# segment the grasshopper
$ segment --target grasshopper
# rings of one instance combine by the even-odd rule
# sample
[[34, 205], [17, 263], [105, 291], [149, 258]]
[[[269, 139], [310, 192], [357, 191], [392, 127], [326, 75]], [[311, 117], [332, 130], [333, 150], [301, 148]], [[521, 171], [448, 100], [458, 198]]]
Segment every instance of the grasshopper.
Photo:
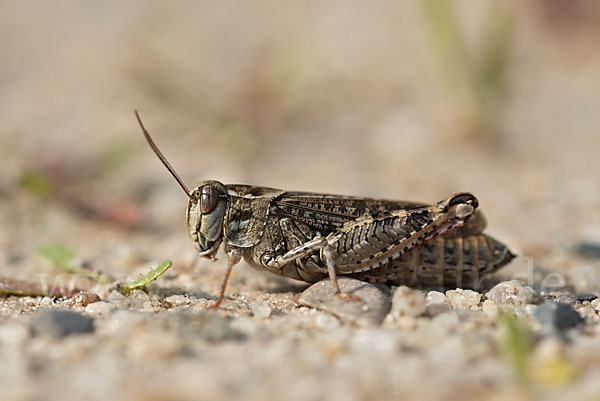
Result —
[[357, 300], [356, 296], [342, 292], [337, 281], [337, 276], [347, 276], [373, 283], [419, 286], [479, 286], [480, 280], [510, 262], [514, 256], [504, 244], [483, 233], [487, 221], [478, 209], [478, 199], [470, 193], [458, 193], [434, 204], [288, 191], [278, 189], [245, 185], [226, 185], [215, 180], [204, 181], [190, 191], [156, 145], [135, 110], [136, 118], [149, 145], [187, 195], [186, 219], [190, 236], [199, 255], [213, 260], [222, 243], [227, 254], [227, 268], [218, 298], [213, 307], [218, 307], [223, 301], [227, 282], [233, 267], [243, 258], [253, 267], [287, 277], [312, 283], [329, 277], [336, 294], [343, 298]]

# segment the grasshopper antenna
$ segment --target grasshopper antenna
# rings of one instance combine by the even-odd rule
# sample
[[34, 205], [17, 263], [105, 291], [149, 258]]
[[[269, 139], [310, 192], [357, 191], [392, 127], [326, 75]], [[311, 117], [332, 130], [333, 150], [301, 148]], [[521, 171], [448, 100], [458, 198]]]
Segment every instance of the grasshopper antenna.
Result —
[[160, 160], [167, 169], [185, 192], [189, 199], [190, 196], [190, 191], [179, 176], [155, 143], [146, 129], [143, 124], [137, 110], [134, 110], [136, 118], [149, 145]]

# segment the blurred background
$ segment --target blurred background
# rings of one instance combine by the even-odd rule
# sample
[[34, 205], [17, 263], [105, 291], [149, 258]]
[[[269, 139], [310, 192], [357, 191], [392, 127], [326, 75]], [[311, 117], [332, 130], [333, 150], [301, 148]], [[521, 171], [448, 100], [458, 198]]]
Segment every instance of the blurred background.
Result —
[[[191, 250], [183, 220], [185, 197], [144, 142], [132, 111], [136, 107], [157, 142], [188, 185], [207, 179], [308, 191], [434, 202], [464, 189], [476, 193], [489, 220], [489, 231], [523, 255], [546, 256], [582, 238], [600, 239], [600, 202], [598, 113], [600, 100], [599, 4], [586, 1], [448, 1], [433, 0], [358, 2], [338, 1], [293, 3], [261, 0], [250, 3], [235, 2], [81, 1], [37, 2], [4, 1], [0, 3], [0, 153], [2, 160], [0, 187], [2, 226], [0, 245], [6, 268], [22, 272], [34, 247], [45, 241], [65, 242], [104, 268], [121, 269], [110, 255], [118, 249], [130, 256], [156, 258]], [[568, 260], [540, 259], [551, 268], [568, 267]]]
[[[132, 111], [137, 109], [151, 134], [189, 187], [204, 179], [305, 191], [420, 201], [433, 203], [461, 190], [475, 192], [488, 219], [488, 231], [522, 256], [501, 272], [506, 278], [530, 268], [565, 274], [583, 263], [574, 248], [600, 243], [600, 134], [600, 3], [586, 0], [476, 1], [408, 0], [282, 2], [270, 0], [241, 1], [33, 1], [3, 0], [0, 4], [0, 253], [3, 275], [28, 279], [37, 272], [57, 272], [35, 252], [42, 243], [62, 244], [84, 265], [116, 275], [143, 273], [158, 260], [173, 259], [175, 273], [196, 281], [193, 285], [215, 295], [223, 276], [224, 258], [215, 263], [201, 261], [193, 272], [190, 266], [196, 255], [185, 230], [185, 196], [145, 143]], [[266, 288], [281, 288], [282, 283], [245, 268], [235, 269], [231, 287], [262, 294]], [[224, 345], [239, 375], [236, 348]], [[186, 378], [179, 384], [193, 386]]]

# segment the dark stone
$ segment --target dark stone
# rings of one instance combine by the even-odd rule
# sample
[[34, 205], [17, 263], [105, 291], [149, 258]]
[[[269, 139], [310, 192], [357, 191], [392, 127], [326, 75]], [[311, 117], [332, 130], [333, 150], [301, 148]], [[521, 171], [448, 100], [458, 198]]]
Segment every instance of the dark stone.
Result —
[[587, 301], [591, 302], [592, 301], [598, 298], [596, 294], [590, 293], [580, 293], [576, 294], [577, 297], [580, 302]]
[[544, 327], [556, 330], [562, 330], [574, 327], [580, 323], [582, 319], [578, 312], [573, 309], [569, 304], [550, 302], [546, 302], [534, 309], [534, 316]]
[[67, 310], [44, 310], [32, 319], [31, 324], [31, 329], [34, 335], [50, 335], [57, 338], [62, 338], [69, 335], [74, 334], [88, 333], [93, 332], [94, 328], [93, 324], [94, 318]]
[[148, 327], [157, 327], [161, 330], [173, 331], [177, 333], [182, 337], [193, 339], [202, 339], [211, 342], [218, 342], [232, 340], [241, 340], [245, 336], [231, 326], [231, 318], [224, 316], [215, 311], [210, 310], [198, 312], [179, 311], [167, 314], [160, 314], [147, 321]]
[[600, 265], [596, 264], [589, 264], [587, 265], [580, 266], [571, 270], [570, 275], [570, 279], [577, 293], [600, 293]]
[[585, 241], [581, 241], [574, 246], [574, 250], [577, 255], [588, 258], [593, 258], [597, 259], [600, 258], [600, 243]]
[[579, 304], [579, 300], [578, 299], [574, 294], [568, 293], [552, 293], [549, 295], [553, 298], [551, 300], [556, 303], [569, 305], [574, 307], [575, 306]]

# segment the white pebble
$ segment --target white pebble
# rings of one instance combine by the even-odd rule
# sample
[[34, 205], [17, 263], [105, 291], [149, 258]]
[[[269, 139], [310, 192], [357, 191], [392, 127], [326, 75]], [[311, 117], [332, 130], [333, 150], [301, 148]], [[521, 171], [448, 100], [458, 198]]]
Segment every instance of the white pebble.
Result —
[[185, 295], [171, 295], [173, 296], [166, 297], [165, 300], [166, 301], [175, 306], [183, 305], [187, 305], [189, 302], [189, 298]]
[[391, 314], [395, 317], [405, 316], [416, 317], [423, 315], [427, 309], [426, 297], [420, 291], [404, 286], [402, 286], [397, 288], [393, 296], [392, 301]]
[[23, 345], [30, 335], [30, 332], [26, 326], [16, 322], [6, 321], [0, 326], [0, 346], [4, 346], [6, 349], [10, 349], [16, 351], [17, 348]]
[[53, 298], [51, 297], [43, 297], [40, 301], [39, 305], [42, 307], [52, 307], [53, 305]]
[[498, 304], [505, 304], [520, 305], [533, 303], [537, 296], [536, 291], [532, 288], [517, 280], [511, 280], [499, 283], [486, 293], [486, 297]]
[[490, 300], [485, 300], [482, 304], [482, 310], [485, 315], [489, 318], [492, 319], [496, 319], [498, 315], [498, 307], [496, 303]]
[[113, 304], [106, 302], [97, 302], [89, 304], [85, 307], [85, 312], [92, 315], [104, 316], [108, 316], [110, 313], [114, 308], [114, 304]]
[[448, 301], [447, 297], [443, 293], [435, 291], [431, 291], [427, 294], [426, 301], [427, 309], [427, 313], [432, 316], [438, 315], [442, 313], [450, 311], [452, 308]]
[[271, 315], [272, 311], [272, 309], [269, 304], [265, 301], [261, 300], [255, 300], [250, 303], [250, 307], [252, 312], [255, 317], [260, 318], [267, 318]]
[[426, 302], [428, 306], [432, 304], [444, 303], [448, 303], [448, 301], [446, 295], [440, 292], [434, 291], [429, 291], [426, 297]]
[[481, 299], [481, 295], [477, 292], [470, 290], [466, 290], [458, 288], [454, 290], [450, 290], [446, 292], [446, 296], [452, 306], [456, 309], [476, 309]]
[[330, 331], [340, 326], [340, 322], [337, 318], [330, 314], [326, 313], [321, 313], [316, 316], [315, 321], [316, 326], [321, 329], [325, 330]]
[[597, 313], [596, 309], [595, 309], [591, 307], [582, 307], [577, 309], [577, 311], [580, 315], [582, 318], [587, 319], [587, 320], [592, 322], [596, 322], [600, 321], [600, 319]]

